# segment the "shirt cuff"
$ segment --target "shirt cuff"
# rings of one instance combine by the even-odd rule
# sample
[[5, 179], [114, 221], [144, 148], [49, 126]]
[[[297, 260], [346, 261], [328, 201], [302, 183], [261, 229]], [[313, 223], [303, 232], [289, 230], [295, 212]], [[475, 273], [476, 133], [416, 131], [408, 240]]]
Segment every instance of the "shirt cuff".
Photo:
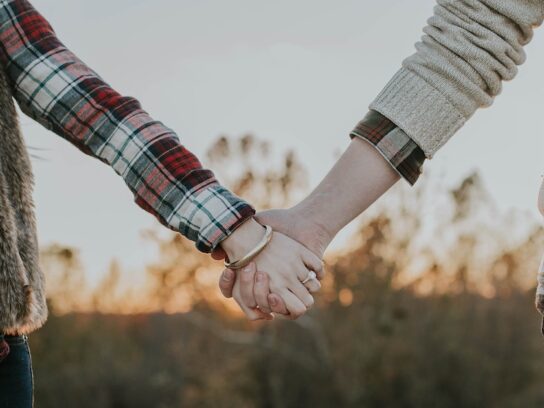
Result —
[[365, 140], [374, 146], [400, 176], [412, 186], [415, 184], [422, 172], [422, 167], [425, 160], [425, 155], [423, 151], [414, 140], [409, 137], [404, 131], [386, 117], [374, 110], [370, 110], [367, 114], [357, 125], [350, 134], [351, 138], [357, 137], [361, 139]]
[[218, 183], [214, 183], [207, 186], [198, 191], [191, 194], [182, 201], [180, 206], [173, 214], [171, 219], [167, 221], [169, 225], [186, 237], [194, 241], [198, 250], [207, 253], [212, 252], [220, 243], [230, 235], [241, 225], [255, 214], [255, 209], [245, 201]]

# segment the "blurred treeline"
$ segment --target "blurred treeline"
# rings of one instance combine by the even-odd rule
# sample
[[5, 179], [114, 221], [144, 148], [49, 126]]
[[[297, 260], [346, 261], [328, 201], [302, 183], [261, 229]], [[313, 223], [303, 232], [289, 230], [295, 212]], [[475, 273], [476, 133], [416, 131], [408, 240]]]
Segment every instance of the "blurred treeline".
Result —
[[[535, 278], [541, 251], [544, 247], [544, 231], [534, 219], [521, 213], [502, 213], [494, 205], [477, 174], [471, 174], [451, 191], [425, 177], [412, 189], [402, 182], [359, 220], [360, 226], [342, 250], [331, 252], [327, 259], [328, 277], [311, 313], [294, 322], [277, 319], [271, 323], [249, 323], [238, 313], [233, 300], [222, 300], [216, 285], [221, 265], [193, 249], [193, 245], [174, 232], [166, 238], [149, 230], [146, 237], [161, 250], [157, 262], [141, 267], [147, 281], [140, 288], [122, 284], [125, 273], [115, 261], [103, 282], [91, 291], [87, 286], [77, 249], [54, 244], [43, 249], [42, 262], [48, 277], [50, 317], [45, 327], [29, 336], [35, 367], [36, 407], [122, 408], [164, 407], [544, 407], [544, 339], [539, 335], [540, 321], [533, 304]], [[208, 160], [224, 182], [259, 207], [288, 206], [308, 191], [305, 170], [290, 151], [277, 161], [268, 145], [250, 136], [238, 139], [220, 138], [209, 151]]]

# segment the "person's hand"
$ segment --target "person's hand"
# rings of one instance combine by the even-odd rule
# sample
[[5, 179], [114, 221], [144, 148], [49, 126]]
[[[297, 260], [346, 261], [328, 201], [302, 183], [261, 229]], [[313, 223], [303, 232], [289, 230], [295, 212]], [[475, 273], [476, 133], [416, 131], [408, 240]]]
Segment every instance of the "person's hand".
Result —
[[[273, 313], [284, 315], [287, 319], [292, 318], [289, 313], [282, 298], [279, 295], [270, 293], [269, 282], [269, 278], [267, 274], [263, 272], [257, 272], [254, 261], [239, 271], [229, 269], [225, 269], [222, 274], [219, 283], [219, 287], [224, 297], [231, 298], [234, 296], [234, 286], [238, 274], [240, 277], [240, 284], [238, 285], [235, 299], [241, 309], [250, 320], [273, 320]], [[262, 308], [258, 307], [256, 299], [260, 299], [263, 304], [262, 299], [267, 299], [270, 309]], [[251, 307], [245, 305], [252, 305]]]
[[[254, 259], [258, 270], [255, 281], [256, 286], [267, 283], [263, 278], [265, 274], [269, 276], [270, 293], [278, 295], [283, 300], [290, 318], [296, 319], [305, 313], [315, 303], [312, 294], [320, 290], [321, 286], [319, 281], [323, 276], [323, 266], [320, 258], [316, 257], [313, 253], [297, 242], [281, 233], [274, 232], [272, 240], [265, 250]], [[261, 296], [259, 291], [254, 290], [255, 298], [254, 303], [248, 306], [258, 306], [260, 310], [267, 312], [271, 311], [268, 296]], [[233, 290], [233, 296], [241, 295], [244, 270], [235, 283]], [[314, 271], [318, 278], [302, 283], [309, 275], [309, 271]], [[250, 300], [248, 294], [244, 297]]]
[[[270, 225], [273, 229], [286, 235], [304, 245], [321, 259], [332, 238], [330, 234], [320, 225], [311, 221], [295, 208], [289, 209], [280, 209], [270, 210], [258, 213], [255, 217], [263, 224]], [[268, 279], [266, 273], [261, 281], [252, 278], [257, 276], [255, 270], [251, 269], [240, 279], [240, 297], [237, 301], [248, 317], [254, 320], [271, 318], [270, 312], [282, 315], [291, 319], [296, 317], [290, 315], [281, 297], [274, 293], [269, 293]], [[233, 290], [237, 275], [236, 271], [225, 269], [220, 278], [219, 286], [222, 293], [227, 299], [234, 296]], [[216, 260], [224, 259], [226, 255], [222, 248], [218, 248], [212, 255]], [[322, 279], [324, 272], [317, 278]], [[238, 270], [238, 274], [243, 273]]]
[[[252, 262], [245, 268], [240, 271], [228, 269], [224, 269], [219, 280], [219, 287], [222, 294], [225, 298], [232, 298], [234, 286], [238, 274], [243, 274], [239, 287], [239, 293], [236, 300], [241, 309], [250, 320], [270, 320], [274, 317], [272, 313], [280, 314], [287, 318], [291, 318], [283, 300], [279, 295], [270, 293], [268, 274], [261, 272], [257, 275], [255, 264]], [[219, 260], [225, 260], [226, 254], [222, 247], [218, 246], [212, 253], [212, 258]], [[265, 305], [262, 309], [256, 306], [256, 299], [264, 299], [268, 299], [269, 311]], [[252, 305], [251, 307], [246, 305]]]
[[[304, 284], [300, 283], [308, 276], [310, 270], [314, 271], [320, 280], [323, 276], [323, 266], [320, 258], [302, 245], [281, 233], [274, 232], [271, 241], [267, 246], [254, 260], [260, 273], [257, 273], [252, 266], [238, 272], [233, 289], [232, 294], [249, 319], [257, 319], [268, 318], [269, 313], [272, 309], [265, 289], [268, 285], [272, 292], [282, 298], [290, 318], [297, 318], [306, 312], [313, 304], [314, 300], [310, 293], [318, 291], [321, 285], [317, 279], [310, 280]], [[237, 229], [233, 234], [221, 244], [230, 259], [238, 259], [260, 240], [265, 230], [254, 220], [250, 220]], [[232, 271], [225, 271], [220, 281], [220, 286], [232, 281]], [[276, 296], [270, 296], [272, 306], [278, 305]], [[263, 278], [267, 273], [269, 277], [269, 281]], [[261, 289], [256, 291], [252, 284]]]
[[[273, 210], [264, 212], [257, 215], [257, 219], [298, 242], [316, 254], [318, 258], [322, 258], [323, 253], [335, 235], [350, 222], [364, 211], [398, 181], [400, 177], [387, 160], [370, 144], [358, 138], [354, 138], [346, 150], [321, 182], [307, 197], [294, 207], [286, 210]], [[366, 177], [346, 177], [346, 174], [364, 174]], [[217, 251], [216, 258], [222, 255]]]

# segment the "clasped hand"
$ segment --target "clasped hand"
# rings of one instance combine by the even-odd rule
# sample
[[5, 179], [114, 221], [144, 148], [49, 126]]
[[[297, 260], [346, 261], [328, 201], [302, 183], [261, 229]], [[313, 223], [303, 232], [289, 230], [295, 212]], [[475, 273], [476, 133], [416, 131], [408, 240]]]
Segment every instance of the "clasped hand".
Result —
[[[214, 258], [219, 259], [228, 255], [229, 259], [236, 259], [246, 252], [262, 238], [263, 230], [261, 224], [270, 225], [274, 230], [271, 241], [257, 257], [247, 266], [238, 270], [225, 269], [220, 278], [219, 284], [221, 291], [226, 298], [233, 297], [249, 320], [273, 319], [272, 312], [283, 315], [289, 319], [295, 319], [303, 315], [315, 303], [312, 294], [320, 290], [325, 273], [321, 258], [326, 245], [317, 244], [320, 234], [315, 234], [315, 228], [297, 220], [293, 210], [271, 210], [257, 215], [255, 219], [248, 220], [223, 242], [220, 249], [213, 253]], [[307, 280], [310, 271], [315, 271], [316, 278]]]

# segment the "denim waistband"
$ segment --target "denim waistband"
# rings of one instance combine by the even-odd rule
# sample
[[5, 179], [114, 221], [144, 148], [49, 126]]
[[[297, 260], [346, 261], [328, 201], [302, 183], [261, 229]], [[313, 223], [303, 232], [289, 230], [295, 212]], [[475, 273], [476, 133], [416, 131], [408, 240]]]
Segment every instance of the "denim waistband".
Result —
[[0, 332], [0, 362], [7, 357], [10, 351], [10, 344], [13, 345], [25, 343], [28, 340], [28, 336], [24, 334], [20, 335], [8, 335]]

